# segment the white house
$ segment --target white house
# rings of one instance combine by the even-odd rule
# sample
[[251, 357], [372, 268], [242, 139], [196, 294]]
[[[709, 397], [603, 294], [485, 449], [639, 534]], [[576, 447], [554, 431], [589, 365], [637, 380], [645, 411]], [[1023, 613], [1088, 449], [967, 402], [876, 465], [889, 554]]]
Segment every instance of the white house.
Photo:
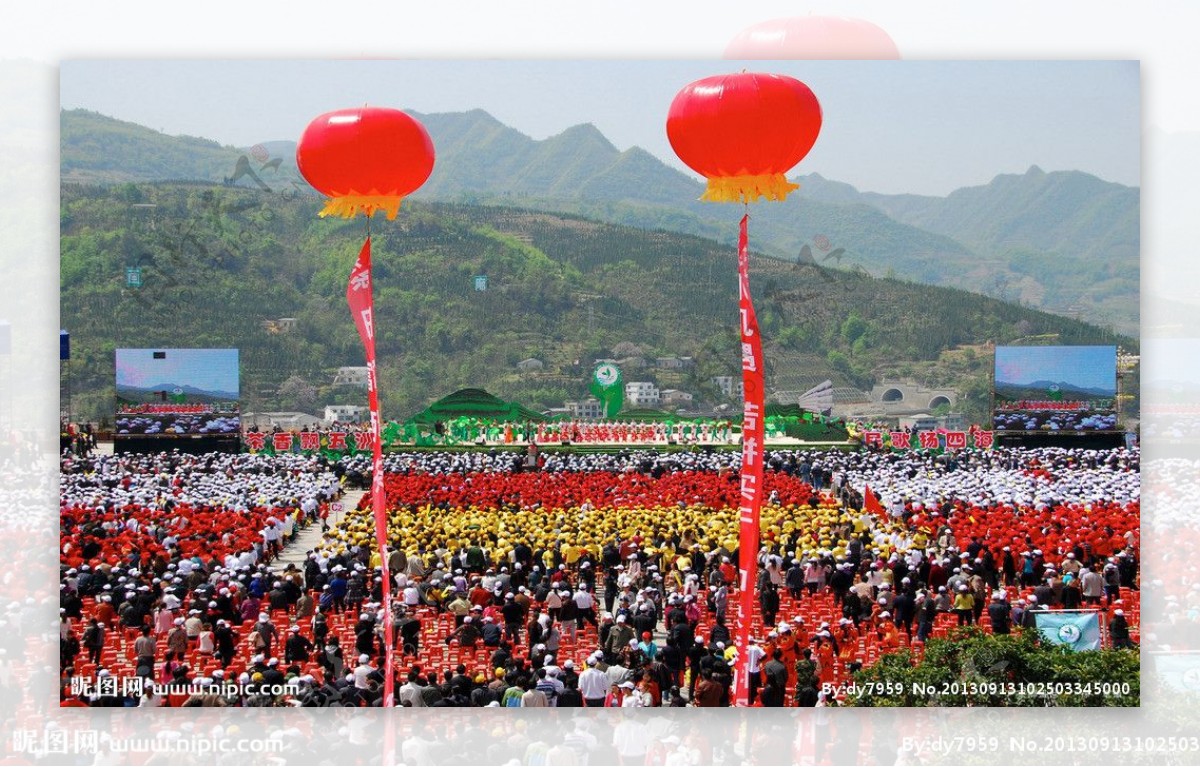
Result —
[[661, 402], [661, 396], [658, 387], [652, 382], [628, 382], [625, 388], [625, 402], [628, 407], [657, 407]]
[[277, 427], [286, 430], [309, 429], [316, 429], [322, 425], [321, 419], [314, 415], [296, 411], [281, 411], [277, 412], [246, 412], [241, 414], [242, 429], [249, 431], [257, 429], [267, 430]]
[[900, 428], [913, 428], [919, 431], [935, 430], [938, 426], [938, 419], [935, 417], [926, 413], [920, 413], [909, 416], [898, 418]]
[[716, 376], [711, 381], [718, 387], [725, 398], [742, 398], [744, 390], [744, 384], [741, 377], [725, 376]]
[[272, 334], [288, 333], [294, 330], [298, 324], [297, 318], [286, 317], [284, 318], [262, 320], [260, 323], [265, 330]]
[[572, 418], [579, 420], [598, 420], [604, 416], [602, 404], [595, 398], [590, 397], [581, 401], [568, 401], [563, 404], [565, 408]]
[[369, 410], [366, 406], [352, 405], [326, 405], [324, 412], [324, 421], [326, 425], [331, 424], [336, 421], [343, 422], [361, 422], [369, 420]]
[[966, 417], [961, 413], [949, 413], [938, 418], [940, 426], [950, 431], [966, 431], [969, 427]]

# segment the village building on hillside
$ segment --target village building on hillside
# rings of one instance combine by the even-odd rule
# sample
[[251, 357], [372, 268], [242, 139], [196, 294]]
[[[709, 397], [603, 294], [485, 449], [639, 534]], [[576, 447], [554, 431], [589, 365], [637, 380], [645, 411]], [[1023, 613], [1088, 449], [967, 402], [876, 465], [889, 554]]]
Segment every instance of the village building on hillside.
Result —
[[347, 366], [345, 367], [339, 367], [333, 383], [335, 385], [346, 385], [367, 388], [369, 381], [369, 374], [367, 366]]
[[652, 382], [628, 382], [625, 387], [625, 406], [631, 408], [658, 407], [661, 402], [661, 395], [657, 385]]

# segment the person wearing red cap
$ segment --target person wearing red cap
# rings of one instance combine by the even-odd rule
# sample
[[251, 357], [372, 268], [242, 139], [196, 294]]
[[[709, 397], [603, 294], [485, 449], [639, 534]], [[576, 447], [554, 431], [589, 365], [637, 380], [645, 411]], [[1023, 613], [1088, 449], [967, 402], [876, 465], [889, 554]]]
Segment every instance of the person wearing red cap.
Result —
[[638, 644], [638, 649], [647, 664], [654, 662], [657, 658], [659, 654], [659, 650], [658, 645], [654, 642], [652, 633], [647, 631], [642, 633], [641, 640]]

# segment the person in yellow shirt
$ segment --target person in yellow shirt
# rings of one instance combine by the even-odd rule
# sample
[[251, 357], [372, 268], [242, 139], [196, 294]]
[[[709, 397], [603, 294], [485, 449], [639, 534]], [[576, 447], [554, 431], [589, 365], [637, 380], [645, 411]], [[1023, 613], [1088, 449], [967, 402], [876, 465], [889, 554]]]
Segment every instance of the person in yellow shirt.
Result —
[[579, 546], [573, 545], [567, 545], [563, 547], [562, 555], [564, 563], [569, 567], [573, 568], [582, 555], [583, 551]]
[[885, 584], [890, 588], [894, 588], [895, 585], [894, 580], [894, 571], [889, 567], [884, 567], [881, 574], [883, 584]]
[[425, 594], [425, 603], [431, 605], [436, 606], [439, 613], [443, 611], [445, 606], [444, 604], [445, 590], [438, 584], [429, 587]]
[[667, 539], [659, 550], [660, 556], [660, 568], [665, 568], [669, 567], [669, 563], [673, 562], [675, 558], [675, 549], [673, 543]]
[[686, 572], [691, 570], [692, 564], [692, 560], [686, 551], [678, 556], [675, 562], [675, 566], [678, 571]]
[[953, 608], [958, 617], [958, 626], [974, 624], [974, 614], [975, 598], [967, 585], [961, 585], [953, 601]]

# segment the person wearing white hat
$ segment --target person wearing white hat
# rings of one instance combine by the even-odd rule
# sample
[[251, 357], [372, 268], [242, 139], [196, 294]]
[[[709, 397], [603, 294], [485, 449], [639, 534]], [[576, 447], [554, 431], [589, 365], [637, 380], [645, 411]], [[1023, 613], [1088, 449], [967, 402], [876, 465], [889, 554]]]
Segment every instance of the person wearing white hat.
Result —
[[596, 606], [595, 599], [589, 589], [582, 582], [571, 597], [575, 603], [577, 615], [576, 623], [577, 629], [582, 629], [585, 621], [590, 623], [594, 626], [598, 626], [596, 614]]
[[181, 657], [186, 653], [188, 645], [188, 638], [187, 633], [184, 627], [185, 620], [181, 616], [173, 619], [172, 624], [172, 628], [168, 631], [166, 639], [166, 647], [167, 651], [175, 654], [176, 656]]
[[967, 585], [964, 584], [959, 586], [953, 600], [953, 607], [954, 611], [958, 617], [958, 626], [974, 625], [974, 619], [975, 597]]
[[370, 663], [370, 656], [364, 653], [359, 655], [358, 664], [353, 671], [353, 683], [355, 688], [359, 690], [367, 690], [370, 686], [369, 682], [376, 669]]
[[1036, 612], [1045, 611], [1046, 607], [1039, 603], [1038, 596], [1030, 594], [1026, 599], [1027, 604], [1021, 616], [1021, 627], [1028, 629], [1036, 629]]
[[1008, 603], [1006, 591], [997, 590], [992, 595], [991, 601], [987, 607], [992, 633], [998, 635], [1007, 635], [1011, 631], [1012, 609]]
[[616, 620], [609, 632], [604, 648], [606, 658], [615, 660], [628, 645], [631, 640], [635, 639], [635, 630], [628, 625], [625, 613], [616, 615]]
[[1132, 641], [1128, 622], [1123, 609], [1119, 608], [1113, 611], [1112, 616], [1108, 624], [1108, 628], [1111, 646], [1115, 649], [1120, 649], [1135, 648], [1136, 646]]
[[184, 626], [189, 642], [193, 643], [197, 641], [203, 627], [204, 623], [198, 610], [190, 610], [187, 618], [184, 623]]

